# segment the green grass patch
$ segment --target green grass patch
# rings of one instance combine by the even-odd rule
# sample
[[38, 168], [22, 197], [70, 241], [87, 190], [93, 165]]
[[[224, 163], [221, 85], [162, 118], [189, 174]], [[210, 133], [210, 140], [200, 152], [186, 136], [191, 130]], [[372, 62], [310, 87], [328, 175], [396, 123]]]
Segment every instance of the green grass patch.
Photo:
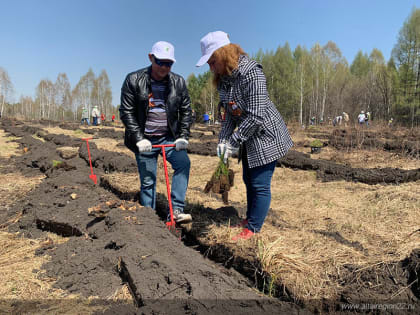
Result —
[[317, 139], [313, 141], [310, 143], [311, 148], [312, 147], [323, 147], [324, 143], [323, 145], [323, 142]]
[[54, 168], [62, 164], [63, 162], [62, 161], [54, 160], [52, 162], [53, 168]]

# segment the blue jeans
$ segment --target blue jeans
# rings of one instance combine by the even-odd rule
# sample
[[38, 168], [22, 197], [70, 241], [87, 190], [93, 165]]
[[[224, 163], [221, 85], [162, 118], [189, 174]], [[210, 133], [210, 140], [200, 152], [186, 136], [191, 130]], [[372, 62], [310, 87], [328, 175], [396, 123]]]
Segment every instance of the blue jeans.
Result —
[[[165, 150], [167, 160], [171, 165], [174, 171], [171, 187], [171, 195], [173, 210], [178, 209], [182, 213], [185, 205], [185, 198], [188, 185], [190, 168], [190, 161], [186, 150], [175, 151], [175, 147], [166, 147]], [[140, 204], [155, 209], [156, 207], [156, 184], [157, 162], [158, 155], [162, 153], [160, 148], [152, 148], [152, 152], [138, 153], [136, 154], [136, 158], [140, 179]], [[175, 140], [165, 137], [150, 137], [149, 139], [153, 145], [173, 144]], [[164, 176], [164, 169], [162, 169], [161, 176]]]
[[246, 153], [243, 154], [243, 179], [246, 187], [247, 201], [247, 219], [248, 221], [247, 228], [254, 232], [259, 232], [261, 229], [270, 207], [271, 199], [271, 181], [277, 161], [274, 161], [268, 164], [259, 167], [249, 168], [248, 162], [246, 157]]
[[82, 126], [86, 120], [88, 126], [89, 125], [90, 125], [89, 119], [87, 118], [82, 118], [81, 123]]

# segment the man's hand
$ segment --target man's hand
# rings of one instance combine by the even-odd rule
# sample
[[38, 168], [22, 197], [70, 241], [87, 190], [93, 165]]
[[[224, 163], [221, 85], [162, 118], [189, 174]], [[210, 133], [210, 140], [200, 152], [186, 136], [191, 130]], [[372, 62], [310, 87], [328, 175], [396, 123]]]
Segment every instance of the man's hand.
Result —
[[147, 152], [151, 152], [152, 150], [152, 145], [150, 141], [146, 139], [144, 139], [142, 140], [137, 142], [136, 144], [138, 148], [140, 153]]
[[237, 155], [239, 151], [239, 147], [234, 147], [230, 144], [226, 144], [226, 149], [224, 155], [224, 163], [226, 164], [228, 160], [229, 157], [232, 157]]
[[176, 151], [185, 150], [186, 150], [188, 146], [188, 142], [187, 140], [182, 138], [178, 138], [175, 142], [175, 144], [176, 148], [175, 146]]

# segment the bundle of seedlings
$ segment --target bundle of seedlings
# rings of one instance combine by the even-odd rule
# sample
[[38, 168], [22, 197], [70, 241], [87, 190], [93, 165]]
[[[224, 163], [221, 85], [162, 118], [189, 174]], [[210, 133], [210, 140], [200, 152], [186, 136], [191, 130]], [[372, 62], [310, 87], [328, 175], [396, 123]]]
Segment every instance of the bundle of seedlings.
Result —
[[224, 163], [223, 158], [223, 154], [220, 158], [218, 165], [211, 178], [207, 183], [204, 189], [205, 194], [211, 192], [222, 194], [223, 203], [228, 204], [228, 192], [234, 184], [234, 173], [232, 169], [229, 169], [229, 163]]

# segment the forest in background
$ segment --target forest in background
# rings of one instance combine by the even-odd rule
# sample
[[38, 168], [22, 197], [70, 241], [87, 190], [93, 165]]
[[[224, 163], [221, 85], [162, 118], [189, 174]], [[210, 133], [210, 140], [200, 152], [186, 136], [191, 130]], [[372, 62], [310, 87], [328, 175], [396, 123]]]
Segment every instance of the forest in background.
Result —
[[[338, 46], [332, 40], [322, 46], [318, 43], [309, 49], [298, 45], [293, 51], [287, 42], [276, 50], [264, 52], [261, 48], [253, 58], [262, 64], [267, 81], [267, 86], [271, 99], [287, 121], [297, 121], [301, 124], [308, 124], [310, 117], [315, 117], [317, 122], [326, 122], [344, 111], [354, 120], [361, 110], [370, 111], [372, 120], [386, 120], [393, 118], [396, 123], [411, 127], [420, 126], [420, 9], [413, 9], [401, 29], [390, 59], [386, 61], [381, 51], [375, 48], [368, 54], [360, 50], [350, 65], [342, 55]], [[28, 119], [42, 119], [76, 121], [80, 119], [83, 106], [87, 106], [89, 113], [95, 104], [107, 117], [118, 112], [118, 106], [112, 105], [112, 95], [110, 82], [105, 69], [97, 77], [90, 68], [72, 89], [66, 73], [59, 73], [55, 82], [45, 79], [40, 81], [36, 88], [35, 99], [22, 95], [17, 103], [7, 102], [13, 94], [14, 88], [6, 69], [0, 67], [0, 115]], [[211, 74], [208, 70], [205, 74], [196, 76], [192, 74], [186, 79], [193, 107], [199, 120], [205, 112], [217, 112], [218, 94], [212, 83]]]
[[[287, 42], [275, 51], [264, 52], [260, 49], [256, 55], [251, 57], [261, 63], [266, 77], [268, 91], [271, 99], [283, 116], [289, 121], [297, 121], [301, 124], [308, 124], [311, 117], [315, 117], [317, 122], [326, 122], [346, 111], [354, 121], [361, 110], [369, 111], [373, 120], [388, 120], [394, 117], [394, 122], [411, 127], [420, 125], [420, 9], [414, 9], [402, 27], [392, 53], [390, 60], [386, 61], [381, 51], [374, 48], [369, 54], [359, 51], [350, 66], [337, 46], [332, 40], [323, 46], [317, 43], [309, 50], [298, 45], [293, 52]], [[197, 114], [217, 111], [218, 93], [213, 85], [210, 71], [198, 76], [190, 75], [187, 80], [189, 92]]]

